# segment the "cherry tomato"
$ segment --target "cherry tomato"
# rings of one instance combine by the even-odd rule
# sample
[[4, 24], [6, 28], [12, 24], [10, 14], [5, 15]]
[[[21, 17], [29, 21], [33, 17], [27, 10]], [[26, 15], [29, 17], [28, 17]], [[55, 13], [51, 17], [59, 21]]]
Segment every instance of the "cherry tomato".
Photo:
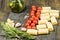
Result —
[[29, 23], [26, 23], [25, 27], [26, 25], [26, 27], [29, 26]]
[[35, 11], [31, 11], [31, 13], [35, 13]]
[[34, 16], [35, 11], [34, 13], [34, 11], [31, 11], [30, 15], [33, 16]]
[[36, 15], [40, 15], [40, 12], [37, 12]]
[[37, 18], [40, 18], [40, 15], [36, 15]]
[[36, 27], [34, 26], [32, 26], [32, 29], [36, 29]]
[[35, 26], [35, 24], [33, 23], [31, 23], [31, 26]]
[[31, 29], [31, 26], [28, 26], [25, 28], [30, 29]]
[[36, 11], [36, 8], [32, 8], [32, 11]]
[[35, 19], [35, 16], [32, 16], [33, 19]]
[[38, 7], [38, 10], [42, 10], [42, 7]]
[[35, 20], [39, 20], [39, 18], [37, 17], [35, 17]]
[[30, 24], [31, 22], [31, 20], [28, 20], [27, 23]]
[[36, 6], [34, 5], [32, 5], [32, 8], [36, 8]]
[[32, 7], [33, 12], [34, 11], [36, 11], [36, 6], [34, 4]]
[[34, 13], [31, 13], [30, 16], [34, 16]]
[[37, 21], [39, 20], [34, 20], [33, 23], [35, 24], [39, 23]]
[[33, 21], [35, 19], [31, 17], [30, 20]]
[[41, 13], [41, 10], [38, 10], [36, 11]]

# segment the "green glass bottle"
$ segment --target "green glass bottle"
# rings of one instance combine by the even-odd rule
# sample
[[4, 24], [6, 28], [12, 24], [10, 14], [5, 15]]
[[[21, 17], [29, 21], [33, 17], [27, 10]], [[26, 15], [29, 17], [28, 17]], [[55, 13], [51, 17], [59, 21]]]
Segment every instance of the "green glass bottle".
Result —
[[21, 0], [11, 0], [9, 4], [9, 6], [12, 12], [18, 13], [22, 12], [25, 8], [26, 7], [25, 3]]

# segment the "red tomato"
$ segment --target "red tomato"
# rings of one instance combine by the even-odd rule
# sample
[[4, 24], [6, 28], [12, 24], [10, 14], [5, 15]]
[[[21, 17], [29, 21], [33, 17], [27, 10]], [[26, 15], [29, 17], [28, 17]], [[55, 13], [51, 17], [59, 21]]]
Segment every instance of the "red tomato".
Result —
[[36, 11], [36, 8], [32, 8], [32, 11]]
[[35, 20], [39, 20], [39, 18], [37, 17], [35, 17]]
[[31, 11], [31, 13], [35, 13], [35, 11]]
[[39, 23], [37, 21], [39, 20], [34, 20], [33, 23], [35, 24]]
[[33, 21], [35, 19], [31, 17], [30, 20]]
[[35, 26], [35, 24], [33, 23], [31, 23], [31, 26]]
[[36, 11], [41, 13], [41, 10], [38, 10]]
[[42, 10], [42, 7], [38, 7], [38, 10]]
[[29, 23], [26, 23], [25, 27], [26, 25], [26, 27], [29, 26]]
[[32, 8], [36, 8], [36, 6], [34, 5], [32, 5]]
[[31, 22], [31, 20], [28, 20], [27, 23], [30, 24]]
[[30, 16], [34, 16], [34, 13], [31, 13]]
[[34, 11], [36, 11], [36, 6], [34, 4], [32, 7], [33, 12]]
[[40, 15], [40, 12], [37, 12], [36, 15]]
[[31, 26], [28, 26], [25, 28], [30, 29], [31, 29]]
[[40, 18], [40, 15], [36, 15], [37, 18]]
[[36, 29], [36, 27], [34, 26], [32, 26], [32, 29]]
[[32, 16], [33, 19], [35, 19], [35, 16]]

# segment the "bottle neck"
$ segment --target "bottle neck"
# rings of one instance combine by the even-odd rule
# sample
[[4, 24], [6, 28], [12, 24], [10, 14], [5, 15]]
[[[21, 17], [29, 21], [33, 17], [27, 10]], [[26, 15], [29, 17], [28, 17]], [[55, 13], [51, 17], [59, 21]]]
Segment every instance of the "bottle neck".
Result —
[[21, 2], [23, 0], [16, 0], [16, 2]]
[[16, 0], [19, 4], [22, 8], [22, 0]]

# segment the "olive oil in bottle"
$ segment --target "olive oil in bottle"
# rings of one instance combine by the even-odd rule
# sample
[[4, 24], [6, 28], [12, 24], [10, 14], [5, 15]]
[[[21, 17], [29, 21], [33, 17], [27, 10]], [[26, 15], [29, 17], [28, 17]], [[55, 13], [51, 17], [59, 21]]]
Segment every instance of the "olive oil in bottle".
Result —
[[22, 12], [25, 8], [26, 7], [25, 3], [21, 0], [11, 0], [9, 4], [9, 6], [12, 12], [18, 13]]

